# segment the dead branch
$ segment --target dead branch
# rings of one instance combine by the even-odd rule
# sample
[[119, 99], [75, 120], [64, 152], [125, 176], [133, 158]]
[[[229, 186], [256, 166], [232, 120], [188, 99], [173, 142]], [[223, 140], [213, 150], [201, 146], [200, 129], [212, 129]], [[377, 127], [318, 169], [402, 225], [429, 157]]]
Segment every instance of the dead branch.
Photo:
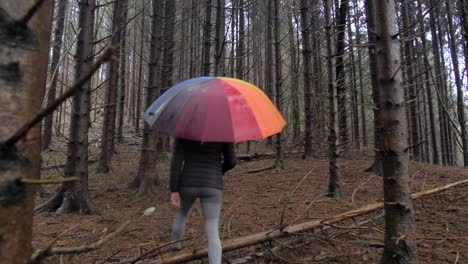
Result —
[[21, 127], [8, 139], [3, 143], [6, 146], [11, 146], [15, 145], [18, 141], [25, 137], [29, 130], [39, 123], [45, 117], [51, 113], [65, 101], [70, 97], [74, 95], [82, 86], [86, 82], [91, 78], [95, 71], [99, 69], [101, 65], [110, 59], [113, 53], [114, 49], [113, 47], [109, 47], [106, 51], [96, 62], [93, 66], [91, 66], [90, 70], [86, 73], [78, 80], [74, 83], [70, 89], [64, 93], [58, 98], [50, 105], [37, 114], [33, 119], [26, 123]]
[[275, 165], [271, 165], [266, 167], [261, 168], [248, 171], [244, 172], [246, 173], [250, 173], [248, 174], [255, 173], [256, 173], [264, 171], [271, 170], [275, 168]]
[[[223, 246], [223, 252], [226, 252], [279, 238], [320, 227], [333, 224], [342, 221], [354, 218], [354, 217], [369, 213], [383, 208], [384, 204], [383, 202], [379, 202], [333, 216], [323, 220], [316, 220], [295, 225], [291, 225], [281, 229], [274, 229], [257, 233], [247, 236], [235, 238], [225, 242]], [[208, 252], [207, 248], [200, 248], [196, 249], [191, 249], [184, 250], [179, 254], [165, 256], [165, 260], [157, 262], [159, 264], [167, 264], [182, 263], [206, 257]], [[416, 199], [449, 189], [458, 186], [468, 183], [468, 178], [457, 182], [431, 189], [418, 192], [411, 195], [411, 199]]]
[[65, 177], [67, 178], [49, 179], [37, 179], [25, 178], [21, 178], [21, 182], [25, 184], [59, 184], [67, 182], [79, 181], [80, 179], [80, 177]]
[[126, 226], [131, 222], [126, 220], [116, 231], [105, 236], [96, 242], [91, 244], [74, 247], [48, 247], [42, 250], [37, 251], [31, 258], [30, 264], [36, 263], [40, 263], [40, 261], [46, 257], [55, 255], [66, 254], [72, 254], [88, 252], [99, 248], [113, 238], [122, 232]]

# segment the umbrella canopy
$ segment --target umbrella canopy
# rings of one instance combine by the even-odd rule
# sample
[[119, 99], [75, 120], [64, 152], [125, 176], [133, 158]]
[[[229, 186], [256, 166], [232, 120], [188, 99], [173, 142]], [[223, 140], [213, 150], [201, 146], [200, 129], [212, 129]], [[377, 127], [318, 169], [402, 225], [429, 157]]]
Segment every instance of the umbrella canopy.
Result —
[[259, 140], [280, 132], [286, 124], [285, 120], [267, 96], [257, 87], [252, 84], [238, 79], [221, 77], [199, 77], [182, 82], [170, 88], [164, 93], [146, 110], [144, 118], [147, 123], [158, 131], [171, 136], [205, 142], [238, 142], [250, 140]]

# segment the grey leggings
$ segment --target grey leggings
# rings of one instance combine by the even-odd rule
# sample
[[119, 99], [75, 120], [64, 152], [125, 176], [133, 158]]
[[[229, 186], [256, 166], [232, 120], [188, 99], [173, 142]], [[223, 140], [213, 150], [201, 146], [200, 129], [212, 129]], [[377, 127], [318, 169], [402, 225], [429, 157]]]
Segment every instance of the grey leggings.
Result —
[[[181, 200], [181, 206], [177, 213], [172, 229], [172, 236], [174, 240], [179, 240], [183, 238], [185, 232], [187, 219], [191, 208], [196, 198], [200, 198], [202, 208], [204, 217], [204, 225], [208, 243], [208, 255], [210, 264], [220, 264], [222, 256], [222, 248], [219, 233], [219, 227], [220, 213], [222, 202], [222, 191], [216, 188], [196, 187], [182, 187], [179, 193]], [[176, 246], [181, 249], [180, 242]]]

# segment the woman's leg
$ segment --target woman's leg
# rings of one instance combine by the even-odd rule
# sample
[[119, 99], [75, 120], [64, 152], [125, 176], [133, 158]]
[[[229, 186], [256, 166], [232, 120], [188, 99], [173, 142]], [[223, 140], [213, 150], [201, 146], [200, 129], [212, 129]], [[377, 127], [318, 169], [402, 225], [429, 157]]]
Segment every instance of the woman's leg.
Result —
[[201, 205], [203, 210], [204, 218], [205, 230], [208, 241], [208, 255], [210, 264], [220, 264], [222, 259], [222, 247], [219, 235], [219, 228], [220, 214], [222, 202], [222, 191], [218, 189], [212, 188], [201, 188], [200, 197]]
[[[190, 210], [194, 202], [197, 197], [196, 191], [191, 188], [182, 188], [179, 193], [181, 201], [181, 206], [176, 213], [176, 217], [173, 223], [172, 230], [172, 236], [173, 240], [181, 240], [184, 236], [186, 227], [186, 223], [189, 215]], [[178, 242], [171, 248], [179, 250], [182, 248], [181, 243], [182, 242]]]

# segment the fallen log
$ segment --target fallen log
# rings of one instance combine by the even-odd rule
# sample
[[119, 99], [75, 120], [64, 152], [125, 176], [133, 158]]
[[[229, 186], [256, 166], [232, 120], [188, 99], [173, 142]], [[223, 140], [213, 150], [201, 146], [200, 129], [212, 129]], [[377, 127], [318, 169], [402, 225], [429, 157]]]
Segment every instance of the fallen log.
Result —
[[[303, 223], [295, 225], [291, 225], [254, 234], [247, 236], [236, 238], [224, 242], [223, 248], [223, 252], [226, 252], [249, 246], [267, 241], [310, 230], [316, 228], [336, 223], [383, 208], [384, 202], [380, 202], [378, 203], [372, 204], [336, 215], [332, 216], [327, 219], [317, 220]], [[162, 260], [155, 263], [159, 264], [169, 264], [182, 263], [206, 257], [208, 252], [207, 248], [201, 248], [197, 249], [189, 249], [183, 250], [177, 254], [169, 254], [163, 257]], [[463, 184], [468, 183], [468, 179], [466, 179], [443, 186], [418, 192], [411, 195], [412, 199], [416, 199], [452, 188]]]

